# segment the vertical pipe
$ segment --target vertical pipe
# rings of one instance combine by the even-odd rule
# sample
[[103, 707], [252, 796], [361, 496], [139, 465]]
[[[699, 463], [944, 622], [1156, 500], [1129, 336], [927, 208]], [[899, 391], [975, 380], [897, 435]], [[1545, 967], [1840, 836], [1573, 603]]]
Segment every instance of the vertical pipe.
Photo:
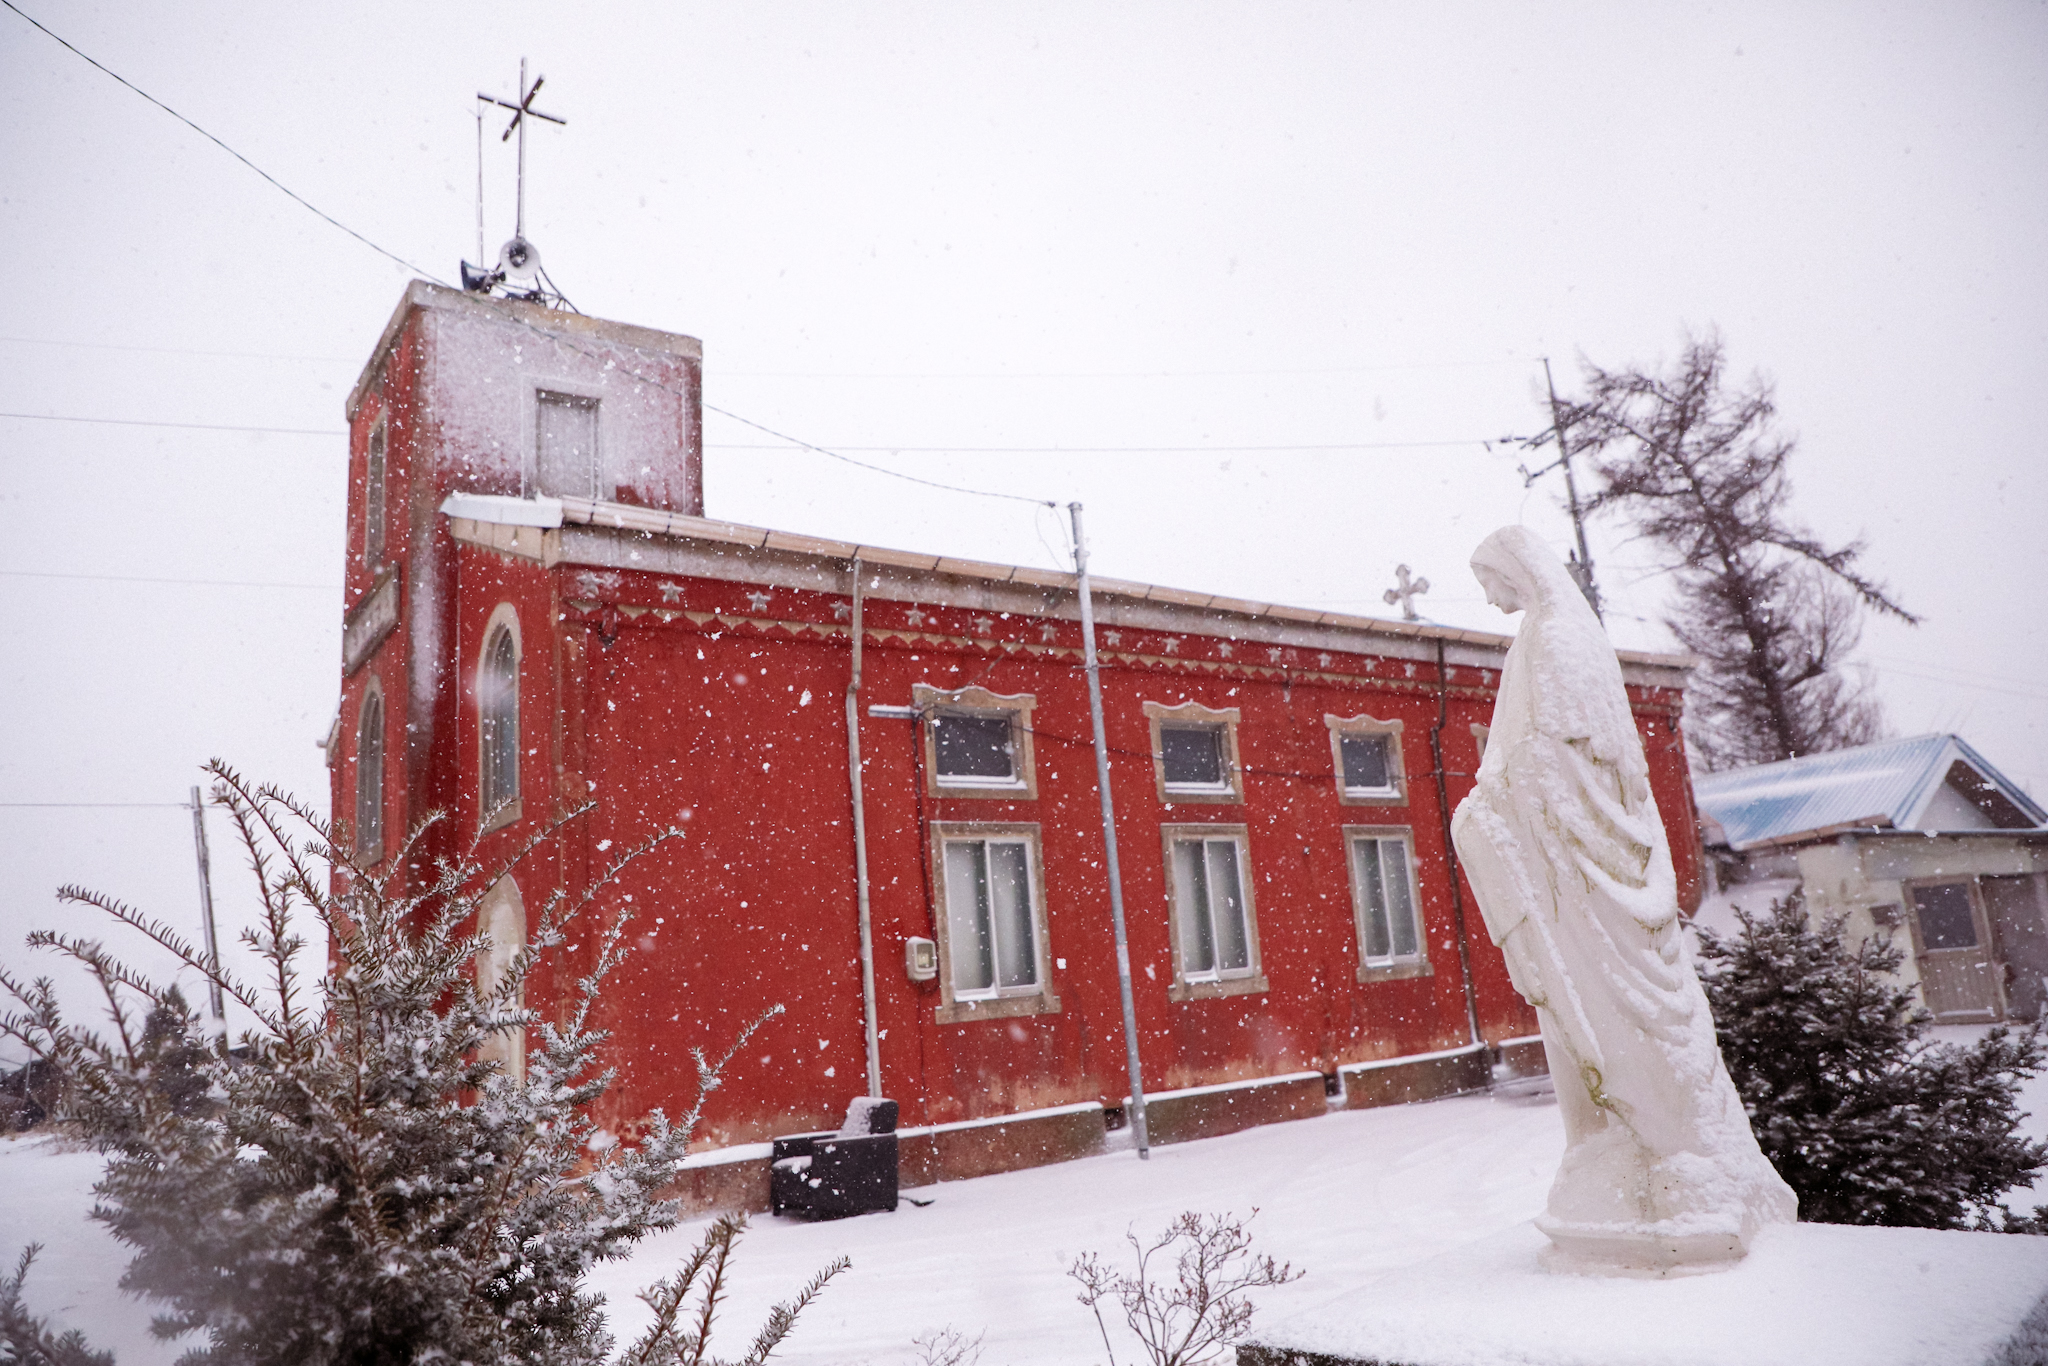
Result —
[[1449, 803], [1442, 734], [1448, 719], [1447, 677], [1444, 641], [1439, 637], [1436, 646], [1438, 671], [1439, 717], [1430, 732], [1430, 738], [1446, 867], [1450, 885], [1464, 994], [1467, 1008], [1470, 1042], [1475, 1045], [1483, 1043], [1476, 1005], [1476, 998], [1457, 857], [1453, 841], [1451, 809]]
[[523, 240], [524, 176], [526, 157], [526, 127], [525, 104], [528, 97], [526, 86], [526, 59], [522, 56], [518, 89], [521, 107], [515, 116], [518, 128], [517, 173], [517, 193], [514, 237]]
[[869, 884], [864, 818], [862, 770], [859, 737], [858, 695], [861, 683], [863, 641], [861, 563], [857, 554], [851, 562], [852, 587], [851, 630], [852, 636], [850, 680], [846, 694], [846, 713], [857, 890], [858, 918], [868, 1095], [874, 1099], [882, 1096], [878, 1046], [877, 1016]]
[[1130, 1104], [1129, 1120], [1141, 1161], [1148, 1158], [1149, 1150], [1132, 977], [1127, 939], [1097, 655], [1081, 502], [1069, 504], [1073, 529], [1084, 652], [1106, 853], [1106, 863], [1126, 1046]]
[[217, 1026], [224, 1025], [224, 1007], [222, 991], [217, 979], [220, 972], [217, 943], [217, 935], [210, 883], [210, 859], [203, 817], [204, 807], [199, 786], [190, 789], [201, 905], [203, 938], [210, 976], [208, 984], [211, 1015]]

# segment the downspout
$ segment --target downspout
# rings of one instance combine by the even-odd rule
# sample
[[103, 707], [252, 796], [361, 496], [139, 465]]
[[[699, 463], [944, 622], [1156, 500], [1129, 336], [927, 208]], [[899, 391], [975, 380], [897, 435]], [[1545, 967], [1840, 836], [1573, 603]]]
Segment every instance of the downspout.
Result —
[[859, 940], [868, 1096], [880, 1099], [882, 1090], [879, 1060], [873, 947], [858, 716], [858, 697], [861, 681], [863, 639], [861, 565], [858, 555], [851, 560], [851, 672], [845, 700], [857, 892]]
[[1438, 672], [1439, 718], [1429, 732], [1443, 843], [1450, 886], [1471, 1044], [1483, 1045], [1477, 1009], [1470, 950], [1466, 929], [1466, 918], [1452, 829], [1452, 812], [1449, 804], [1442, 736], [1448, 717], [1447, 673], [1444, 641], [1439, 637], [1436, 644]]

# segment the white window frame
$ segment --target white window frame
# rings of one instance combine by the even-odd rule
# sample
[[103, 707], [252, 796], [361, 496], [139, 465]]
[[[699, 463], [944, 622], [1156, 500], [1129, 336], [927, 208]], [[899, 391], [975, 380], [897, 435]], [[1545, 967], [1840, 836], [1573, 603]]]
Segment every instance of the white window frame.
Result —
[[[921, 732], [928, 796], [1019, 801], [1036, 800], [1038, 794], [1032, 738], [1032, 716], [1036, 703], [1033, 694], [1002, 695], [977, 686], [943, 690], [921, 683], [913, 687], [913, 702], [922, 715]], [[942, 775], [939, 771], [936, 720], [948, 714], [1009, 720], [1013, 774], [1005, 779]]]
[[[1351, 887], [1358, 958], [1357, 978], [1361, 982], [1381, 981], [1435, 975], [1428, 953], [1428, 927], [1417, 878], [1412, 826], [1398, 825], [1350, 825], [1343, 827], [1346, 870]], [[1367, 891], [1360, 877], [1356, 845], [1366, 839], [1381, 844], [1382, 873], [1384, 878], [1386, 845], [1398, 846], [1416, 940], [1413, 954], [1367, 957]], [[1389, 950], [1396, 939], [1392, 905], [1383, 908], [1388, 918]]]
[[[1239, 708], [1214, 709], [1193, 701], [1172, 705], [1148, 701], [1141, 705], [1148, 720], [1155, 779], [1155, 794], [1162, 805], [1186, 804], [1241, 804], [1243, 800], [1243, 772], [1238, 746]], [[1213, 729], [1218, 733], [1225, 779], [1219, 784], [1187, 784], [1167, 782], [1162, 732], [1175, 725]]]
[[[930, 825], [930, 848], [940, 1003], [935, 1012], [936, 1022], [946, 1024], [1059, 1012], [1061, 1005], [1053, 989], [1039, 824], [934, 821]], [[1014, 843], [1024, 845], [1034, 941], [1033, 950], [1035, 980], [1030, 986], [997, 986], [965, 992], [955, 990], [951, 955], [952, 923], [951, 889], [947, 875], [946, 850], [950, 845], [975, 842]]]
[[[486, 625], [476, 667], [474, 694], [477, 708], [478, 776], [477, 780], [479, 833], [486, 833], [521, 820], [523, 803], [521, 725], [523, 645], [516, 608], [511, 603], [501, 603], [494, 609]], [[492, 664], [492, 652], [501, 636], [509, 637], [512, 648], [510, 723], [513, 737], [509, 800], [493, 814], [494, 799], [507, 795], [490, 791], [490, 777], [494, 771], [491, 747], [494, 729], [488, 718], [486, 684]]]
[[[389, 726], [380, 682], [372, 676], [359, 703], [355, 738], [354, 817], [351, 841], [356, 862], [363, 868], [374, 867], [384, 859], [385, 775]], [[373, 740], [372, 762], [364, 762], [365, 743]]]
[[[1381, 720], [1364, 713], [1350, 718], [1325, 713], [1324, 720], [1329, 730], [1334, 773], [1340, 804], [1359, 806], [1404, 806], [1408, 804], [1407, 769], [1402, 751], [1404, 722], [1400, 720]], [[1341, 746], [1345, 737], [1380, 736], [1385, 738], [1389, 764], [1389, 784], [1380, 787], [1354, 786], [1348, 779]]]
[[[1271, 987], [1264, 973], [1259, 940], [1254, 884], [1247, 825], [1212, 823], [1177, 823], [1162, 825], [1161, 832], [1173, 974], [1168, 993], [1170, 1001], [1187, 1001], [1265, 992]], [[1176, 846], [1194, 841], [1234, 844], [1248, 960], [1246, 967], [1230, 969], [1214, 968], [1198, 973], [1189, 969], [1183, 935], [1192, 910], [1185, 906], [1177, 872]], [[1213, 918], [1213, 907], [1204, 907], [1201, 912]], [[1212, 942], [1217, 939], [1212, 925]]]

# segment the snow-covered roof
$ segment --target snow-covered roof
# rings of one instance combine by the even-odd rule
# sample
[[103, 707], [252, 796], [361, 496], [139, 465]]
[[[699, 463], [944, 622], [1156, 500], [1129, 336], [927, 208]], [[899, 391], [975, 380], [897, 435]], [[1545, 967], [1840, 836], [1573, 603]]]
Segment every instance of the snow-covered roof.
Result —
[[[695, 574], [782, 587], [815, 589], [838, 583], [839, 568], [854, 557], [885, 573], [866, 593], [871, 597], [1008, 610], [1005, 591], [1051, 599], [1074, 591], [1077, 578], [1068, 573], [862, 545], [637, 506], [570, 496], [525, 498], [458, 492], [447, 496], [440, 509], [450, 520], [455, 539], [544, 562]], [[1357, 650], [1421, 659], [1440, 641], [1447, 645], [1450, 665], [1498, 670], [1511, 635], [1270, 604], [1094, 576], [1098, 620], [1108, 624], [1182, 630], [1330, 649]], [[1625, 681], [1647, 688], [1682, 690], [1694, 661], [1690, 656], [1617, 649]], [[654, 550], [660, 543], [704, 551], [670, 563]], [[622, 545], [594, 543], [590, 534], [626, 540]], [[1047, 610], [1042, 600], [1027, 610]]]
[[1846, 831], [1889, 828], [1914, 831], [2025, 830], [2048, 828], [2048, 814], [1964, 741], [1951, 734], [1936, 733], [1841, 750], [1699, 777], [1694, 784], [1698, 807], [1719, 826], [1729, 847], [1738, 850], [1818, 839]]

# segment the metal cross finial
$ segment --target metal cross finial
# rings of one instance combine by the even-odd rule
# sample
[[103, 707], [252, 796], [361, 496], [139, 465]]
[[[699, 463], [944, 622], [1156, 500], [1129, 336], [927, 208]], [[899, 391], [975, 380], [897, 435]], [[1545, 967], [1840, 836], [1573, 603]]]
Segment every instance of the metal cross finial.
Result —
[[566, 125], [566, 120], [533, 108], [532, 101], [545, 80], [545, 76], [537, 77], [529, 88], [526, 82], [527, 60], [521, 58], [518, 90], [521, 94], [517, 103], [505, 101], [495, 96], [479, 92], [479, 99], [513, 111], [513, 116], [500, 141], [509, 140], [514, 132], [518, 132], [518, 172], [515, 226], [515, 238], [523, 239], [524, 171], [525, 167], [526, 125], [528, 116]]
[[1429, 592], [1430, 584], [1426, 578], [1416, 578], [1411, 583], [1409, 566], [1400, 563], [1395, 570], [1399, 587], [1385, 591], [1382, 600], [1391, 605], [1398, 602], [1402, 608], [1404, 620], [1415, 621], [1420, 619], [1413, 605], [1413, 597]]

